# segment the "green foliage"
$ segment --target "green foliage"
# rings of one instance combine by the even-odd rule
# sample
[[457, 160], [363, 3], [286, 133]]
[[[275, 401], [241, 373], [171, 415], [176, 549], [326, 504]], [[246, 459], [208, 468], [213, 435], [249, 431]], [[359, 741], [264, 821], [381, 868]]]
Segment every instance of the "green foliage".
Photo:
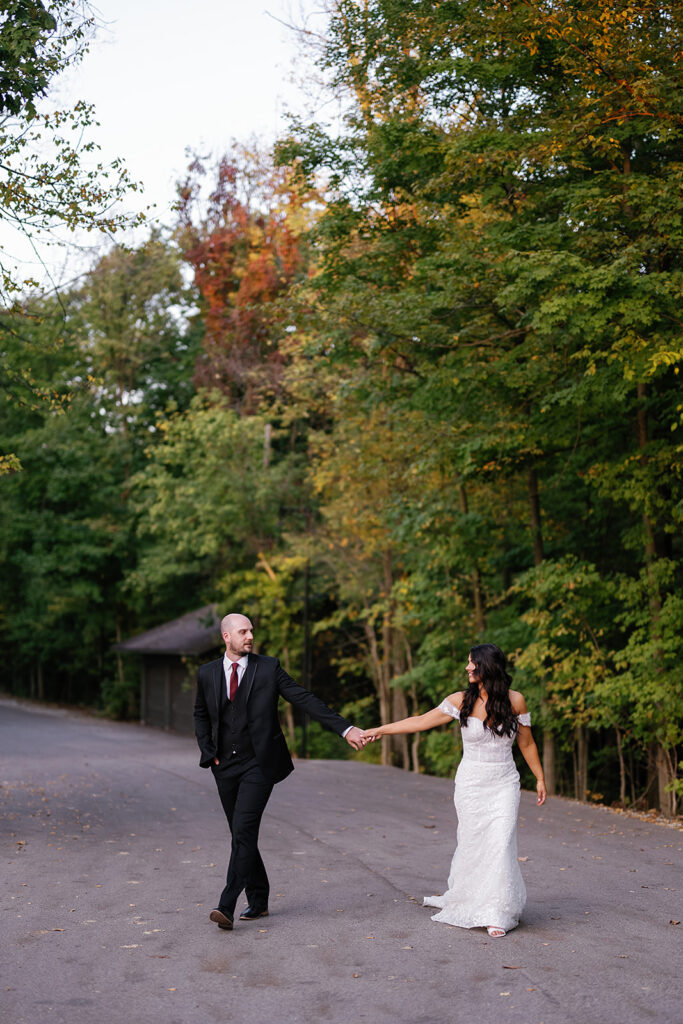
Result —
[[452, 729], [441, 729], [424, 734], [420, 741], [420, 757], [423, 770], [429, 774], [440, 776], [452, 776], [457, 768], [462, 755], [462, 745], [458, 738], [454, 737]]
[[667, 748], [676, 748], [683, 740], [683, 678], [681, 672], [681, 662], [683, 658], [683, 639], [680, 626], [683, 615], [683, 600], [678, 582], [677, 566], [670, 560], [660, 559], [655, 566], [643, 569], [637, 578], [621, 577], [618, 593], [620, 600], [619, 622], [624, 628], [626, 641], [615, 657], [621, 684], [631, 701], [634, 734], [642, 741], [647, 742], [654, 738]]
[[[14, 230], [28, 237], [33, 244], [58, 224], [70, 230], [95, 230], [111, 236], [117, 229], [144, 221], [144, 216], [132, 217], [115, 208], [119, 199], [140, 186], [131, 180], [120, 159], [107, 166], [93, 157], [99, 146], [89, 137], [96, 120], [93, 107], [82, 101], [65, 110], [49, 109], [46, 101], [40, 102], [61, 72], [84, 57], [94, 26], [94, 17], [87, 4], [77, 0], [53, 0], [45, 5], [35, 0], [19, 0], [6, 6], [0, 25], [0, 53], [3, 58], [0, 76], [0, 164], [0, 217], [9, 238]], [[7, 251], [0, 255], [0, 287], [3, 298], [37, 282], [19, 278]]]
[[75, 57], [81, 52], [84, 40], [93, 23], [92, 17], [87, 15], [87, 7], [83, 4], [53, 2], [47, 7], [39, 0], [16, 0], [4, 4], [0, 22], [0, 113], [32, 117], [36, 115], [35, 100], [45, 93], [53, 76], [63, 70], [67, 63], [67, 52], [75, 46]]
[[[517, 652], [518, 679], [547, 729], [620, 727], [642, 743], [678, 743], [676, 726], [665, 736], [655, 728], [657, 693], [663, 685], [669, 711], [676, 703], [665, 679], [676, 654], [666, 629], [680, 582], [680, 404], [678, 394], [682, 128], [678, 67], [682, 27], [677, 4], [615, 7], [590, 0], [578, 4], [494, 3], [427, 4], [377, 0], [361, 5], [337, 0], [321, 63], [347, 101], [343, 130], [326, 138], [320, 125], [299, 126], [280, 150], [310, 181], [319, 170], [329, 181], [328, 203], [315, 233], [322, 266], [310, 289], [328, 314], [316, 354], [346, 380], [344, 408], [359, 407], [369, 424], [376, 408], [404, 416], [421, 455], [404, 446], [405, 464], [415, 476], [389, 475], [391, 495], [378, 498], [378, 518], [401, 573], [373, 616], [376, 633], [389, 615], [413, 650], [416, 668], [394, 677], [435, 697], [454, 688], [452, 666], [477, 634]], [[370, 548], [359, 522], [345, 521], [345, 544], [361, 565]], [[359, 442], [338, 436], [333, 460], [358, 460]]]
[[517, 656], [515, 664], [524, 681], [524, 690], [531, 710], [537, 715], [545, 698], [543, 713], [558, 731], [572, 730], [576, 725], [590, 723], [603, 724], [613, 706], [611, 700], [604, 710], [595, 697], [598, 690], [606, 697], [608, 693], [606, 682], [614, 677], [610, 644], [617, 640], [613, 625], [618, 606], [613, 583], [602, 578], [594, 566], [568, 556], [563, 562], [545, 561], [538, 567], [519, 576], [512, 590], [524, 595], [528, 609], [521, 617], [529, 627], [532, 639]]
[[[672, 814], [681, 741], [681, 250], [683, 249], [683, 113], [679, 80], [680, 4], [609, 5], [605, 0], [438, 3], [380, 0], [332, 3], [320, 70], [342, 99], [341, 123], [295, 124], [278, 148], [279, 169], [246, 148], [219, 161], [214, 191], [204, 201], [196, 162], [181, 192], [177, 235], [200, 291], [199, 314], [191, 317], [174, 250], [154, 235], [134, 253], [114, 249], [69, 298], [64, 329], [50, 305], [19, 328], [3, 320], [7, 382], [14, 402], [3, 411], [3, 435], [27, 469], [4, 488], [1, 541], [13, 577], [0, 596], [7, 660], [17, 656], [25, 679], [38, 659], [63, 658], [72, 677], [100, 661], [98, 697], [118, 714], [129, 699], [108, 653], [114, 619], [119, 631], [169, 618], [208, 600], [253, 616], [261, 647], [363, 726], [422, 712], [463, 686], [468, 647], [479, 640], [495, 641], [512, 657], [516, 685], [549, 752], [554, 748], [557, 790], [618, 801], [654, 800]], [[419, 769], [450, 774], [460, 754], [450, 729], [419, 737]], [[410, 743], [376, 743], [362, 756], [412, 768]], [[333, 737], [309, 731], [309, 753], [343, 757], [348, 751]]]
[[[84, 57], [94, 29], [95, 16], [84, 0], [11, 0], [0, 13], [0, 225], [4, 229], [0, 255], [0, 298], [8, 311], [1, 329], [15, 335], [30, 334], [35, 345], [41, 335], [22, 323], [26, 302], [11, 304], [17, 293], [40, 286], [34, 278], [26, 278], [14, 263], [13, 247], [18, 235], [25, 237], [36, 254], [40, 245], [56, 244], [50, 232], [58, 228], [72, 232], [93, 230], [110, 237], [118, 230], [143, 223], [144, 215], [131, 216], [121, 210], [118, 202], [141, 185], [131, 180], [120, 158], [108, 166], [96, 159], [97, 145], [90, 136], [95, 123], [94, 107], [80, 100], [67, 110], [50, 109], [46, 96], [57, 77]], [[7, 394], [12, 401], [16, 383], [24, 394], [21, 401], [55, 401], [48, 388], [37, 386], [23, 365], [13, 366]], [[21, 462], [15, 452], [0, 456], [0, 475], [21, 469]], [[56, 343], [50, 340], [48, 350]]]
[[[317, 722], [309, 721], [306, 727], [306, 759], [332, 759], [336, 760], [349, 759], [353, 752], [348, 744], [338, 736], [328, 730], [323, 729]], [[301, 751], [303, 742], [302, 726], [295, 726], [295, 750]]]
[[134, 503], [144, 547], [140, 563], [130, 578], [130, 586], [146, 594], [184, 578], [217, 581], [228, 568], [234, 573], [250, 567], [263, 549], [268, 550], [286, 507], [294, 502], [297, 477], [297, 458], [288, 458], [263, 466], [266, 440], [271, 436], [265, 416], [243, 418], [234, 413], [220, 396], [196, 395], [186, 412], [157, 423], [162, 440], [151, 447], [146, 468], [133, 482]]
[[139, 718], [139, 673], [133, 671], [137, 666], [126, 665], [126, 670], [123, 677], [108, 678], [103, 680], [100, 687], [100, 694], [102, 713], [108, 717], [121, 720], [134, 720]]
[[[184, 329], [183, 300], [178, 291], [178, 261], [154, 239], [135, 254], [111, 253], [96, 266], [86, 283], [60, 300], [30, 299], [30, 315], [3, 317], [4, 370], [14, 400], [3, 405], [0, 421], [0, 443], [16, 451], [24, 470], [4, 477], [0, 491], [0, 550], [4, 569], [0, 591], [0, 640], [4, 653], [4, 680], [24, 692], [40, 691], [44, 664], [53, 666], [44, 682], [44, 694], [56, 698], [105, 703], [117, 712], [133, 706], [131, 683], [101, 683], [121, 678], [110, 648], [130, 620], [134, 608], [124, 600], [123, 577], [136, 560], [137, 544], [129, 501], [131, 475], [144, 463], [144, 450], [155, 436], [157, 411], [182, 404], [192, 363], [192, 335]], [[128, 281], [128, 303], [114, 299], [123, 292], [133, 262], [135, 287]], [[175, 299], [175, 312], [166, 308], [171, 294]], [[114, 347], [119, 352], [116, 360], [106, 358]]]

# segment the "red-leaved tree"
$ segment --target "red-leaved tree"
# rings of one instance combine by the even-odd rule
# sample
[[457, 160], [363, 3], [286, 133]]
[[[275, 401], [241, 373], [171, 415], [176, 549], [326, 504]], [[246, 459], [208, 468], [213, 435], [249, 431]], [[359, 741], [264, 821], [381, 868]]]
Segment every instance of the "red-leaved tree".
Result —
[[[186, 180], [179, 187], [179, 239], [201, 297], [205, 335], [202, 352], [196, 364], [195, 386], [225, 392], [236, 409], [246, 414], [254, 411], [263, 395], [278, 393], [282, 361], [278, 343], [287, 326], [287, 311], [282, 300], [297, 277], [305, 274], [308, 262], [304, 234], [312, 218], [311, 199], [292, 187], [289, 170], [274, 167], [270, 157], [256, 150], [237, 146], [209, 169], [199, 158], [190, 163]], [[206, 177], [214, 178], [207, 195]]]

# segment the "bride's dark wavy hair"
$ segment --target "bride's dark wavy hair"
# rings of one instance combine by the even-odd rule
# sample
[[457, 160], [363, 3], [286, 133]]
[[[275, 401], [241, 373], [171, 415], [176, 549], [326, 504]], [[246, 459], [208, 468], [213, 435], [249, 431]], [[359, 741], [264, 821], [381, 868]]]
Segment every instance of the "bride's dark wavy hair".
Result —
[[502, 651], [494, 644], [486, 643], [471, 647], [470, 656], [476, 668], [479, 681], [471, 683], [465, 693], [460, 712], [460, 723], [464, 727], [479, 695], [479, 684], [484, 688], [487, 694], [485, 725], [498, 735], [513, 736], [517, 730], [517, 718], [512, 709], [509, 694], [512, 680], [506, 669], [506, 658]]

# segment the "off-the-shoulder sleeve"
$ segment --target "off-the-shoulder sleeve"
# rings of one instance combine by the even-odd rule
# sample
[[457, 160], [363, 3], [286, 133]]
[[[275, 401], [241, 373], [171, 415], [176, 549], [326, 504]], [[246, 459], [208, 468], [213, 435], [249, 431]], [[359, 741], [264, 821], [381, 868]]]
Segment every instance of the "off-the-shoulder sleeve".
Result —
[[521, 725], [527, 726], [531, 726], [531, 715], [529, 711], [524, 713], [517, 716], [518, 722]]
[[455, 719], [459, 720], [460, 716], [460, 712], [458, 708], [445, 699], [438, 707], [438, 709]]

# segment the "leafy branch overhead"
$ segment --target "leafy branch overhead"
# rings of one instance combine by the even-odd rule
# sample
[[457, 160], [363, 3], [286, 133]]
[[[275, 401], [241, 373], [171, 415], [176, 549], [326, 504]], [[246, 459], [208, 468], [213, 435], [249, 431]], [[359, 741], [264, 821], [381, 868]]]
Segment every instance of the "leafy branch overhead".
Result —
[[142, 222], [143, 214], [132, 217], [123, 212], [117, 204], [140, 185], [132, 180], [120, 159], [106, 165], [97, 158], [98, 145], [90, 135], [97, 123], [92, 105], [80, 100], [69, 109], [55, 109], [49, 102], [49, 89], [62, 72], [82, 60], [95, 28], [95, 13], [83, 0], [53, 0], [44, 4], [36, 0], [17, 0], [4, 5], [0, 20], [0, 222], [4, 222], [4, 250], [0, 252], [0, 288], [5, 299], [35, 282], [22, 276], [12, 251], [12, 232], [25, 236], [34, 247], [39, 240], [49, 245], [48, 231], [61, 227], [69, 231], [96, 231], [110, 236], [119, 229]]

